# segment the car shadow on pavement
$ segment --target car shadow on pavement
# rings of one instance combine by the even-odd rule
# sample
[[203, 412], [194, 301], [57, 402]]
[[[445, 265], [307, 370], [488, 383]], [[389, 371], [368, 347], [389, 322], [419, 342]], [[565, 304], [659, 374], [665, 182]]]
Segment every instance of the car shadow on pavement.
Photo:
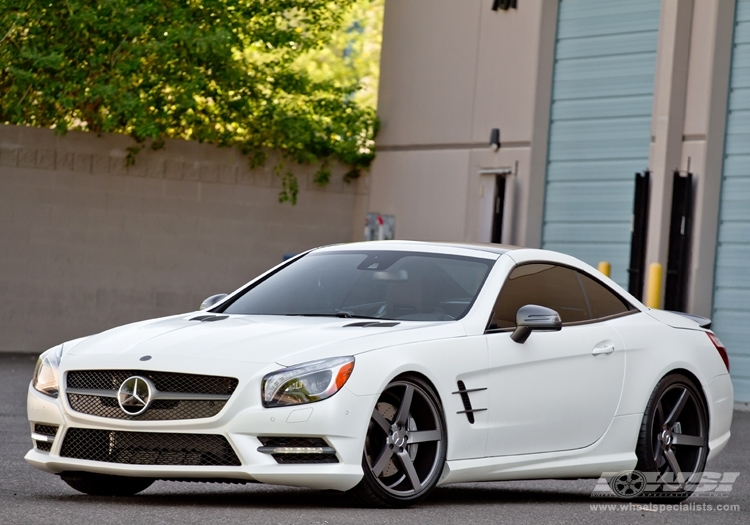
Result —
[[[83, 503], [129, 506], [176, 507], [199, 506], [203, 508], [244, 507], [258, 509], [266, 508], [273, 509], [285, 508], [290, 509], [341, 509], [360, 508], [358, 504], [341, 492], [258, 485], [235, 486], [220, 491], [182, 489], [188, 484], [169, 483], [156, 486], [139, 495], [130, 497], [109, 497], [74, 495], [45, 497], [45, 501], [54, 500], [62, 504]], [[484, 487], [453, 486], [437, 488], [426, 501], [418, 505], [419, 508], [435, 508], [459, 505], [579, 503], [588, 503], [592, 501], [590, 494], [578, 492], [508, 488], [497, 485]]]
[[441, 505], [482, 504], [502, 503], [507, 504], [554, 503], [587, 503], [591, 502], [590, 492], [573, 492], [566, 490], [545, 490], [504, 486], [498, 482], [491, 485], [473, 484], [469, 486], [456, 485], [438, 488], [430, 498], [438, 500]]

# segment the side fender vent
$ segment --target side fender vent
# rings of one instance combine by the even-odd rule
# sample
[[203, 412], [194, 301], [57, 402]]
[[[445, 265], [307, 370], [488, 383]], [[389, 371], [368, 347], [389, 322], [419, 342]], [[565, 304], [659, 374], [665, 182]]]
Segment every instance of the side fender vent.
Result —
[[474, 413], [488, 410], [485, 408], [474, 409], [472, 406], [469, 393], [486, 390], [486, 387], [482, 388], [467, 389], [464, 382], [461, 380], [457, 380], [458, 391], [451, 393], [460, 395], [464, 407], [464, 411], [458, 411], [457, 414], [466, 414], [468, 420], [470, 424], [474, 424], [475, 420]]

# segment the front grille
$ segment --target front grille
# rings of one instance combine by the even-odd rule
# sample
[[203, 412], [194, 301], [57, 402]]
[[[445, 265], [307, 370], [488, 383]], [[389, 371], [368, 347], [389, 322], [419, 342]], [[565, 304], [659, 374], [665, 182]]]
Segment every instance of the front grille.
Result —
[[[80, 391], [67, 393], [68, 402], [74, 411], [105, 418], [132, 420], [173, 420], [209, 418], [218, 414], [226, 404], [227, 400], [183, 399], [177, 400], [155, 399], [146, 411], [139, 415], [130, 415], [121, 410], [115, 396], [121, 385], [128, 377], [139, 376], [148, 378], [159, 392], [186, 395], [204, 395], [231, 396], [238, 385], [238, 379], [228, 377], [131, 370], [94, 370], [92, 371], [72, 371], [67, 373], [67, 389]], [[111, 396], [86, 394], [84, 390], [105, 390], [111, 392]]]
[[150, 379], [156, 388], [162, 392], [173, 392], [199, 394], [232, 395], [238, 384], [238, 379], [228, 377], [133, 370], [93, 370], [91, 371], [71, 371], [67, 373], [67, 387], [79, 389], [93, 389], [118, 390], [123, 382], [131, 376], [141, 376]]
[[258, 438], [264, 447], [286, 447], [290, 448], [303, 447], [325, 448], [330, 450], [330, 452], [324, 453], [287, 453], [271, 454], [278, 464], [308, 464], [339, 463], [334, 451], [323, 438], [305, 437], [260, 437]]
[[68, 398], [71, 408], [75, 411], [91, 415], [108, 418], [130, 420], [172, 420], [209, 418], [219, 413], [225, 405], [227, 401], [185, 400], [155, 400], [146, 411], [138, 415], [128, 415], [120, 409], [116, 398], [68, 393]]
[[218, 435], [138, 432], [128, 432], [93, 429], [69, 428], [65, 435], [60, 454], [63, 457], [112, 463], [140, 465], [226, 466], [241, 466], [240, 460], [224, 436]]

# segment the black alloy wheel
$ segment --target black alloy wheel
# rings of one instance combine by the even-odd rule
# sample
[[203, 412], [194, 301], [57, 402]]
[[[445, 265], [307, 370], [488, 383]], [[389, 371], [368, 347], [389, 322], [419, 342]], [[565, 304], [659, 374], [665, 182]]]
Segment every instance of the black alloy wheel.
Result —
[[700, 481], [704, 470], [709, 450], [708, 445], [708, 420], [705, 402], [698, 388], [691, 379], [681, 374], [673, 374], [663, 378], [657, 385], [646, 408], [643, 419], [636, 452], [638, 459], [636, 470], [644, 474], [648, 483], [641, 496], [647, 499], [663, 499], [670, 496], [679, 500], [683, 500], [692, 494]]
[[428, 496], [438, 482], [445, 462], [447, 443], [445, 423], [439, 400], [433, 389], [420, 378], [408, 376], [396, 379], [388, 385], [380, 396], [371, 416], [367, 431], [362, 464], [364, 472], [363, 480], [349, 493], [359, 502], [368, 506], [405, 507], [415, 504]]

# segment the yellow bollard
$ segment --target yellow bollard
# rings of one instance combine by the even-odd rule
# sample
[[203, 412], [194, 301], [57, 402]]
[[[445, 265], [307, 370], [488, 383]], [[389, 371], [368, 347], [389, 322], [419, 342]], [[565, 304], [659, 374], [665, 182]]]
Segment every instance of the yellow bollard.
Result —
[[608, 277], [612, 276], [611, 275], [611, 265], [609, 262], [605, 261], [601, 261], [598, 265], [598, 270], [603, 274]]
[[661, 288], [663, 269], [662, 265], [659, 263], [650, 263], [649, 268], [647, 290], [646, 305], [650, 308], [659, 308], [661, 299]]

